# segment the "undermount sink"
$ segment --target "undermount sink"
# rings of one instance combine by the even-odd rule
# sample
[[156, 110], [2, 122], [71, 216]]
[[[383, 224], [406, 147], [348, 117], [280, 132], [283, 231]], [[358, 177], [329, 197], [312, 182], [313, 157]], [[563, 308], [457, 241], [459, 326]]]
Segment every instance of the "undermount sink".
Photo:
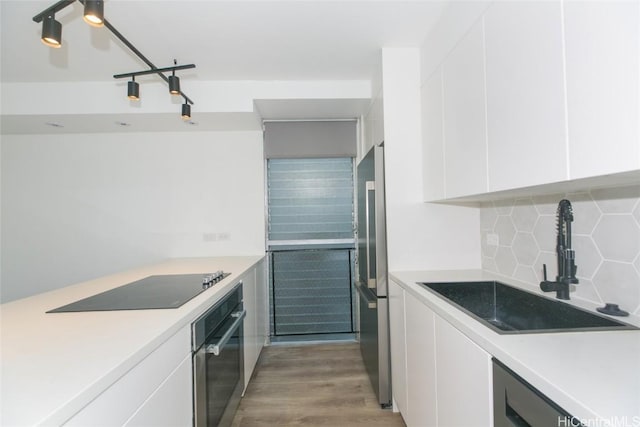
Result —
[[511, 334], [553, 332], [586, 331], [640, 329], [634, 326], [578, 308], [562, 302], [549, 299], [496, 281], [482, 281], [475, 282], [418, 283], [423, 287], [431, 291], [490, 328], [500, 334]]

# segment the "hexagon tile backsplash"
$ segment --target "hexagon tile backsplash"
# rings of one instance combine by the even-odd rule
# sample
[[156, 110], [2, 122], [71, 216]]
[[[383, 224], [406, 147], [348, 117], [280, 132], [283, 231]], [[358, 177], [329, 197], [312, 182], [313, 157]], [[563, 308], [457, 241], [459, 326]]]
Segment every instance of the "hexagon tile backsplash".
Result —
[[579, 282], [571, 293], [571, 297], [585, 299], [599, 304], [607, 302], [619, 304], [623, 310], [640, 316], [640, 185], [609, 189], [595, 189], [585, 192], [561, 194], [482, 203], [480, 213], [483, 269], [532, 284], [537, 286], [542, 279], [543, 264], [547, 264], [548, 279], [555, 280], [557, 265], [555, 250], [556, 242], [556, 210], [559, 201], [564, 198], [570, 200], [573, 206], [572, 245], [576, 253], [577, 275]]

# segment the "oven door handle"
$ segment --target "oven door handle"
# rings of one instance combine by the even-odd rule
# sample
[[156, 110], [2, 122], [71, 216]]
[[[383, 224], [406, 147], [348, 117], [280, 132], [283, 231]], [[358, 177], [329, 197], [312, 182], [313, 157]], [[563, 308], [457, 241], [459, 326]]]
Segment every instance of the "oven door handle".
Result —
[[206, 353], [211, 353], [217, 356], [221, 353], [222, 349], [242, 323], [244, 318], [245, 318], [247, 313], [244, 309], [241, 311], [232, 313], [231, 316], [237, 319], [233, 323], [220, 339], [217, 343], [208, 345], [206, 348]]

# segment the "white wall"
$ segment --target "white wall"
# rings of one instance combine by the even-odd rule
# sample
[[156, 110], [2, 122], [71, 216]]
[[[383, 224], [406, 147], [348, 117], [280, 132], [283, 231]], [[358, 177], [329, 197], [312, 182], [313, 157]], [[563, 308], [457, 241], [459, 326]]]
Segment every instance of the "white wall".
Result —
[[446, 269], [480, 268], [481, 262], [480, 241], [477, 231], [479, 227], [479, 209], [423, 203], [422, 175], [421, 85], [420, 48], [385, 48], [382, 53], [385, 162], [389, 270]]
[[169, 257], [264, 254], [264, 176], [261, 132], [209, 132], [205, 133], [157, 133], [46, 135], [3, 135], [1, 145], [2, 177], [1, 301], [5, 302]]

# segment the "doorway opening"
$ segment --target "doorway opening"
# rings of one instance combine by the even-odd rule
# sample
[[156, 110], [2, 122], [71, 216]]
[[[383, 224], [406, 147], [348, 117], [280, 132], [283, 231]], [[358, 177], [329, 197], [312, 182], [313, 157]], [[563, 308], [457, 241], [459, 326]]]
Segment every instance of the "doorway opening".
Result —
[[271, 342], [346, 340], [355, 340], [354, 275], [355, 254], [354, 221], [354, 159], [350, 157], [336, 158], [267, 159], [267, 237], [270, 274], [270, 297]]

